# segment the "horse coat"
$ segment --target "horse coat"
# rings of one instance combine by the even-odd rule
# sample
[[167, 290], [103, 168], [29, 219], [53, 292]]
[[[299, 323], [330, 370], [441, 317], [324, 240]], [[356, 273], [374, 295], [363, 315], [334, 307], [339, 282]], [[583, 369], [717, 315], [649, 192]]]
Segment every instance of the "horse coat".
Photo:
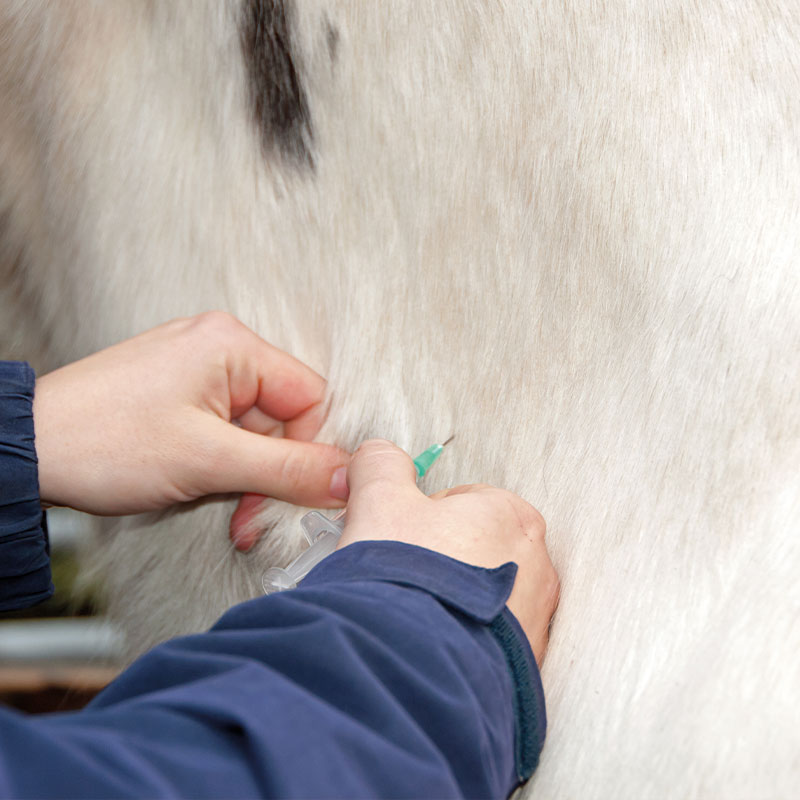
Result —
[[[422, 485], [426, 492], [464, 482], [489, 482], [519, 493], [542, 511], [563, 590], [543, 671], [551, 725], [540, 768], [525, 792], [544, 798], [789, 797], [800, 782], [798, 541], [800, 438], [800, 14], [790, 0], [605, 1], [583, 4], [421, 0], [380, 4], [324, 0], [98, 4], [8, 0], [0, 10], [0, 336], [6, 357], [26, 355], [44, 370], [177, 316], [223, 308], [329, 378], [330, 410], [319, 439], [351, 448], [370, 435], [390, 438], [414, 453], [454, 432], [458, 435]], [[301, 549], [300, 509], [270, 501], [256, 519], [266, 532], [251, 554], [234, 553], [225, 533], [234, 501], [214, 498], [188, 509], [118, 521], [100, 537], [94, 565], [107, 586], [111, 615], [124, 626], [132, 655], [168, 636], [205, 628], [232, 604], [258, 594], [264, 568], [289, 562]]]

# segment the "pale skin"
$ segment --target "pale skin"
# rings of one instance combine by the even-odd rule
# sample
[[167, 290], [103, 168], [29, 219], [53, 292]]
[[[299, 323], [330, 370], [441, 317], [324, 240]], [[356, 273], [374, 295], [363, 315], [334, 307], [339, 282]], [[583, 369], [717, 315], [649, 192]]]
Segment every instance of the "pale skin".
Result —
[[[544, 655], [550, 621], [558, 601], [559, 583], [545, 546], [545, 523], [538, 511], [513, 493], [483, 485], [461, 486], [427, 497], [416, 487], [413, 463], [406, 453], [383, 439], [364, 442], [353, 456], [334, 446], [312, 442], [324, 419], [325, 380], [307, 366], [267, 343], [230, 315], [214, 311], [196, 317], [175, 320], [39, 378], [35, 388], [34, 419], [41, 499], [47, 504], [67, 506], [97, 514], [120, 515], [161, 509], [211, 494], [244, 492], [238, 513], [248, 515], [267, 496], [309, 507], [341, 508], [349, 496], [347, 521], [340, 547], [361, 540], [391, 539], [421, 546], [476, 566], [494, 567], [513, 560], [519, 568], [508, 606], [520, 623], [540, 664]], [[233, 526], [234, 543], [244, 551], [257, 540], [257, 530]]]
[[416, 474], [411, 457], [392, 443], [384, 440], [371, 440], [362, 444], [353, 456], [347, 475], [350, 489], [346, 525], [340, 541], [340, 547], [362, 540], [397, 540], [440, 552], [457, 560], [477, 566], [493, 568], [511, 561], [517, 563], [518, 571], [507, 605], [519, 622], [529, 641], [537, 661], [541, 665], [547, 645], [550, 623], [559, 599], [559, 581], [545, 547], [545, 521], [537, 510], [517, 495], [485, 484], [463, 485], [427, 496], [416, 487]]

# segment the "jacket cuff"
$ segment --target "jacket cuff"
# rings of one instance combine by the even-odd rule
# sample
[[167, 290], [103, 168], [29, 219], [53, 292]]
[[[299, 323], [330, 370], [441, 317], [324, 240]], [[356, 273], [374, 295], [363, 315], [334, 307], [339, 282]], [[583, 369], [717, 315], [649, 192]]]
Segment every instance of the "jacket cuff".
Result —
[[34, 441], [34, 427], [32, 414], [35, 374], [26, 362], [0, 362], [0, 611], [21, 609], [47, 599], [53, 594], [45, 514], [40, 503], [38, 481], [38, 469]]
[[489, 624], [503, 609], [513, 587], [518, 565], [510, 562], [493, 569], [489, 569], [473, 566], [425, 548], [400, 542], [382, 540], [357, 542], [337, 550], [314, 567], [303, 580], [302, 587], [352, 580], [384, 581], [423, 589], [448, 606], [483, 624]]
[[513, 561], [492, 569], [473, 566], [428, 549], [395, 541], [363, 541], [346, 546], [327, 557], [311, 570], [302, 583], [303, 587], [343, 581], [384, 581], [424, 590], [452, 609], [488, 627], [504, 656], [513, 687], [512, 699], [515, 733], [515, 764], [518, 780], [523, 781], [529, 778], [538, 764], [546, 732], [546, 712], [543, 688], [539, 671], [528, 640], [515, 617], [505, 605], [513, 587], [518, 567]]

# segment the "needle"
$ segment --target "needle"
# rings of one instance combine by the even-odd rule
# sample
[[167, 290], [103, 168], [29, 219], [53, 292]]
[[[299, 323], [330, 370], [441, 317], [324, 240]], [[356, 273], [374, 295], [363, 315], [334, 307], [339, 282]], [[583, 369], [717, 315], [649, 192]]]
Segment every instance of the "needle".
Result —
[[[315, 565], [334, 550], [345, 525], [346, 509], [342, 509], [334, 518], [329, 519], [317, 511], [308, 512], [301, 520], [301, 525], [310, 546], [285, 568], [272, 567], [262, 575], [262, 586], [266, 594], [295, 587]], [[454, 434], [443, 443], [432, 445], [413, 460], [419, 478], [421, 479], [441, 454], [445, 446], [453, 440]]]
[[444, 447], [454, 439], [455, 434], [453, 434], [442, 444], [435, 444], [429, 447], [413, 460], [414, 465], [418, 474], [418, 478], [422, 478], [441, 454]]

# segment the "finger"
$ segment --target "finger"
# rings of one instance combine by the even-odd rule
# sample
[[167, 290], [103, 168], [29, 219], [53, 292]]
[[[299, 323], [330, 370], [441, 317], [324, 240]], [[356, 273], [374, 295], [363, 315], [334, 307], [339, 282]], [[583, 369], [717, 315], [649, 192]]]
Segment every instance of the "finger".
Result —
[[250, 432], [264, 435], [281, 437], [285, 435], [285, 424], [265, 414], [258, 407], [254, 406], [247, 411], [235, 420], [241, 428]]
[[410, 455], [392, 443], [385, 440], [375, 439], [363, 442], [354, 454], [347, 473], [347, 479], [350, 490], [351, 503], [371, 483], [380, 482], [389, 483], [398, 488], [416, 489], [416, 470]]
[[345, 505], [341, 499], [330, 494], [335, 471], [349, 463], [349, 453], [330, 445], [263, 436], [246, 431], [221, 420], [215, 420], [211, 430], [206, 426], [206, 436], [214, 455], [211, 461], [212, 468], [206, 478], [206, 493], [229, 492], [242, 492], [262, 494], [299, 505], [330, 508]]
[[262, 532], [254, 520], [270, 499], [261, 494], [245, 493], [240, 499], [230, 521], [229, 532], [231, 540], [236, 548], [243, 552], [247, 552], [256, 543]]
[[310, 441], [316, 436], [320, 429], [327, 413], [327, 404], [321, 402], [313, 405], [291, 419], [284, 421], [284, 435], [289, 438], [306, 441]]
[[233, 418], [239, 417], [254, 406], [268, 416], [281, 421], [292, 420], [306, 414], [303, 424], [297, 428], [315, 429], [306, 438], [312, 436], [317, 432], [322, 416], [320, 410], [311, 411], [324, 402], [326, 381], [309, 367], [285, 352], [269, 344], [244, 326], [240, 329], [227, 360], [229, 379], [231, 414]]
[[253, 406], [236, 420], [241, 427], [252, 432], [267, 435], [307, 441], [312, 440], [318, 432], [324, 419], [324, 409], [322, 405], [315, 405], [288, 421], [277, 420], [261, 411], [257, 406]]

